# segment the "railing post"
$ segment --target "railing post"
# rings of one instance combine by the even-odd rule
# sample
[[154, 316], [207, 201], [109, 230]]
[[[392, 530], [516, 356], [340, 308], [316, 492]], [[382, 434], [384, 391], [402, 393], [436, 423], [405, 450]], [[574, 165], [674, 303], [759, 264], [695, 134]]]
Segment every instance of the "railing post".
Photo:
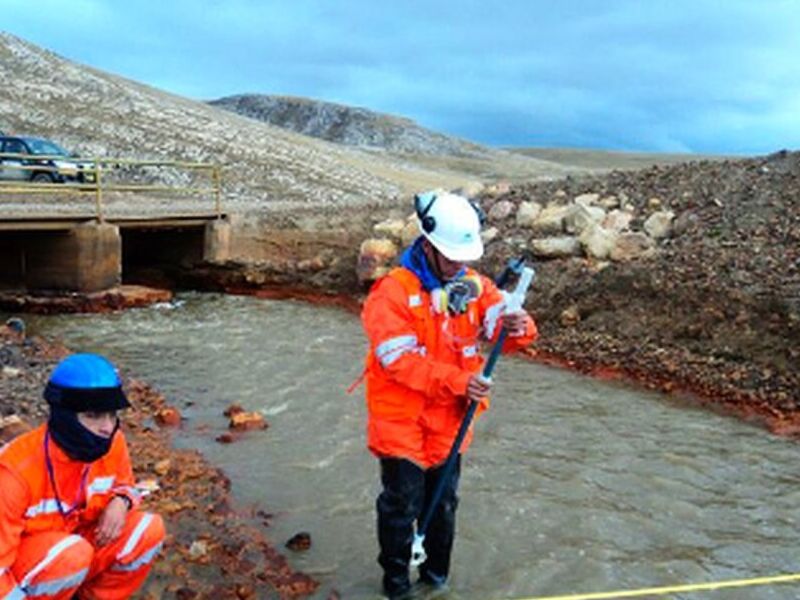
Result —
[[96, 209], [98, 222], [104, 222], [104, 216], [102, 199], [101, 178], [101, 174], [100, 163], [96, 160], [94, 161], [95, 169], [96, 200]]
[[217, 217], [217, 219], [221, 219], [221, 175], [219, 165], [215, 164], [212, 169], [213, 180], [215, 192], [215, 206]]

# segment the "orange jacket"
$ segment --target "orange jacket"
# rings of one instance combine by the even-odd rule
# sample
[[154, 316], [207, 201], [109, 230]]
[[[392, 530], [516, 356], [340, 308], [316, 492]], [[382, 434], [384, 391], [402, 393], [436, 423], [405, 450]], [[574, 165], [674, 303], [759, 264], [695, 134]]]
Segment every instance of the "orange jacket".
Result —
[[[382, 419], [416, 418], [430, 405], [452, 404], [465, 395], [469, 379], [482, 368], [484, 360], [479, 351], [479, 340], [494, 340], [500, 333], [499, 319], [505, 307], [503, 296], [491, 280], [471, 270], [467, 270], [467, 276], [480, 277], [482, 290], [476, 301], [470, 302], [466, 313], [455, 316], [433, 310], [430, 295], [422, 286], [416, 275], [406, 268], [398, 267], [376, 283], [367, 298], [362, 313], [362, 319], [370, 344], [366, 360], [366, 397], [369, 414]], [[502, 351], [507, 352], [529, 345], [538, 335], [533, 320], [529, 319], [526, 335], [507, 339]]]
[[[14, 564], [22, 536], [48, 531], [74, 532], [78, 527], [97, 521], [109, 501], [116, 495], [125, 496], [136, 506], [141, 498], [134, 487], [134, 480], [127, 445], [123, 434], [117, 431], [108, 454], [93, 463], [88, 464], [70, 459], [52, 440], [48, 440], [48, 449], [58, 493], [53, 488], [46, 462], [45, 446], [47, 426], [43, 425], [16, 438], [0, 449], [0, 565], [0, 597], [4, 597], [16, 584], [9, 568]], [[58, 508], [57, 497], [61, 500], [64, 516]]]

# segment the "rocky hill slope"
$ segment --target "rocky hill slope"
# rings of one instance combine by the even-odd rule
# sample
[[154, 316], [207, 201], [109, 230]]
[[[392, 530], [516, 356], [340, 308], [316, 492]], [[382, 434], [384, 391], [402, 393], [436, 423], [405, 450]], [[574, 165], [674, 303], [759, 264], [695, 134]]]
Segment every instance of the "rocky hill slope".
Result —
[[[608, 368], [650, 381], [665, 389], [681, 388], [699, 393], [746, 414], [757, 413], [779, 430], [796, 421], [800, 410], [800, 186], [800, 152], [781, 151], [766, 157], [718, 162], [707, 161], [549, 183], [523, 185], [483, 201], [498, 232], [487, 253], [496, 260], [521, 250], [538, 262], [539, 276], [530, 301], [543, 329], [538, 351], [561, 357], [585, 369]], [[520, 218], [520, 212], [536, 205], [565, 215], [561, 231], [542, 231], [542, 219]], [[633, 253], [619, 253], [619, 243], [610, 252], [593, 244], [616, 227], [624, 239], [639, 239]], [[541, 239], [576, 239], [571, 255], [552, 256]], [[602, 220], [593, 223], [594, 210]], [[602, 217], [602, 206], [612, 209]], [[664, 228], [656, 228], [659, 217]]]
[[255, 94], [243, 94], [213, 100], [208, 103], [235, 113], [306, 135], [349, 146], [366, 147], [400, 153], [428, 154], [478, 157], [490, 155], [496, 151], [467, 141], [445, 135], [426, 129], [409, 119], [375, 112], [367, 109], [295, 97]]
[[[223, 178], [228, 206], [235, 210], [261, 210], [299, 203], [330, 206], [389, 201], [425, 187], [467, 185], [487, 175], [529, 178], [562, 174], [569, 170], [543, 161], [501, 153], [464, 162], [462, 157], [441, 156], [429, 164], [396, 156], [376, 154], [298, 134], [195, 101], [181, 97], [75, 63], [11, 35], [0, 32], [0, 131], [49, 137], [84, 156], [216, 162], [224, 166]], [[182, 183], [180, 175], [167, 183]]]

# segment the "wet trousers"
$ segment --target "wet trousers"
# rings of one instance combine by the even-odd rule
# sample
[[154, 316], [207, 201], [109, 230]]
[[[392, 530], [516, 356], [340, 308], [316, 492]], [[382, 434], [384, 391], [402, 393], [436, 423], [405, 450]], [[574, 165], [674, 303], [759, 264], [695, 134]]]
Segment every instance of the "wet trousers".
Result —
[[117, 539], [102, 547], [94, 547], [94, 531], [59, 532], [55, 531], [23, 536], [16, 559], [11, 570], [18, 584], [7, 598], [40, 598], [50, 600], [66, 600], [76, 595], [80, 600], [121, 600], [130, 598], [145, 580], [165, 535], [163, 521], [158, 515], [134, 511], [129, 514], [121, 534]]
[[[443, 465], [425, 470], [408, 460], [397, 458], [381, 458], [380, 462], [382, 490], [376, 501], [378, 535], [380, 550], [378, 561], [383, 569], [383, 589], [390, 598], [402, 596], [410, 590], [409, 569], [415, 522], [422, 517], [436, 486], [442, 475]], [[455, 531], [455, 519], [458, 502], [457, 492], [460, 470], [460, 454], [451, 475], [446, 483], [442, 497], [430, 523], [424, 542], [427, 559], [419, 568], [420, 581], [434, 585], [443, 585], [448, 576]]]

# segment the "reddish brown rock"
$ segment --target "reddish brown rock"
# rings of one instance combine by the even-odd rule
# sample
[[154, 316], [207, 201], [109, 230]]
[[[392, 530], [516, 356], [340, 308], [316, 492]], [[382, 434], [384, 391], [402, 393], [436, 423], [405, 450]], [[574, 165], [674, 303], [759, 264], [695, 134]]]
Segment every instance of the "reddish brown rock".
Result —
[[154, 418], [157, 424], [163, 427], [176, 427], [180, 425], [181, 421], [181, 414], [176, 408], [167, 406], [159, 410], [155, 413]]
[[239, 404], [236, 403], [232, 404], [223, 412], [224, 416], [229, 417], [239, 413], [245, 412], [243, 408]]
[[311, 548], [311, 535], [307, 532], [300, 532], [291, 537], [286, 543], [286, 547], [294, 551], [305, 551]]
[[254, 412], [239, 412], [230, 416], [229, 428], [235, 431], [240, 431], [261, 430], [266, 429], [268, 425], [264, 418], [260, 413]]
[[57, 295], [49, 294], [36, 295], [15, 291], [0, 292], [0, 309], [12, 311], [43, 314], [80, 313], [97, 313], [110, 312], [171, 301], [173, 296], [172, 291], [135, 285], [123, 285], [103, 291], [88, 293], [65, 293]]

